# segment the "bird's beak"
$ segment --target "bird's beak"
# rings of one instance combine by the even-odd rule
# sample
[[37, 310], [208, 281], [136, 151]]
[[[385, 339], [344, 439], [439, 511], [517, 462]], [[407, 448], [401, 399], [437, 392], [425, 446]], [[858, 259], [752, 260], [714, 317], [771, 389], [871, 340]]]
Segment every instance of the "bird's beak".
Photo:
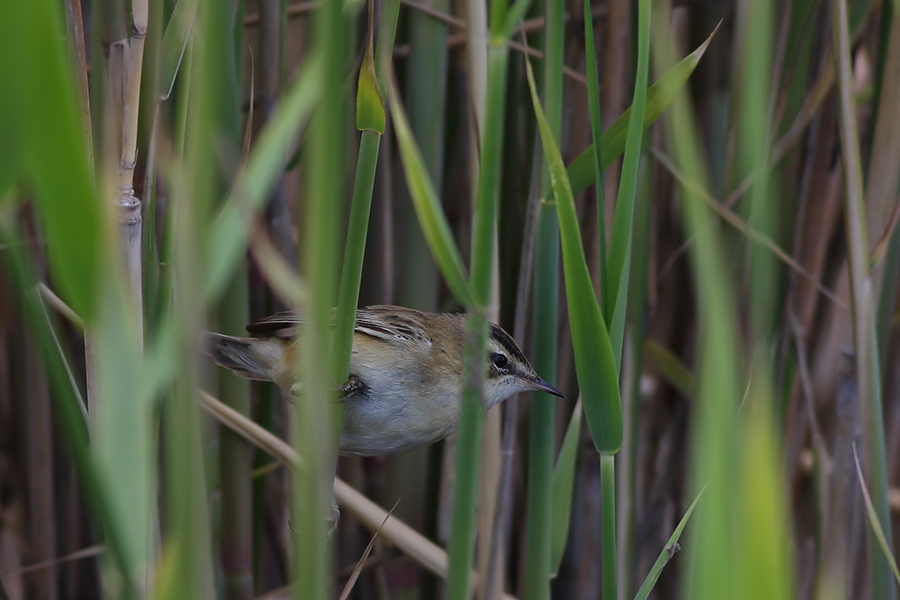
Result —
[[565, 398], [564, 394], [556, 388], [543, 380], [539, 376], [535, 375], [528, 378], [529, 383], [535, 391], [541, 391], [561, 398]]

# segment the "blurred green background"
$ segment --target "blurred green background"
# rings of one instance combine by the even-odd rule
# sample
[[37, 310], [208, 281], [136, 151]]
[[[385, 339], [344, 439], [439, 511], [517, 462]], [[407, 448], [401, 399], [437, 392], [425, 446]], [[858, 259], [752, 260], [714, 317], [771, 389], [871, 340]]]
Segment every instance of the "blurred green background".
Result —
[[[900, 337], [896, 334], [900, 254], [900, 3], [895, 0], [369, 0], [33, 0], [0, 3], [0, 598], [112, 598], [597, 599], [742, 598], [895, 599], [900, 579], [895, 560], [900, 511]], [[355, 308], [375, 303], [470, 314], [472, 353], [460, 376], [483, 367], [485, 318], [513, 334], [542, 377], [565, 392], [567, 400], [527, 394], [483, 414], [478, 386], [464, 388], [459, 434], [424, 449], [390, 457], [336, 457], [333, 442], [341, 417], [333, 382], [346, 380]], [[242, 336], [246, 323], [287, 308], [309, 316], [300, 365], [307, 395], [290, 406], [272, 384], [250, 383], [212, 366], [199, 350], [204, 329]], [[336, 531], [327, 536], [334, 473], [334, 495], [343, 513]]]

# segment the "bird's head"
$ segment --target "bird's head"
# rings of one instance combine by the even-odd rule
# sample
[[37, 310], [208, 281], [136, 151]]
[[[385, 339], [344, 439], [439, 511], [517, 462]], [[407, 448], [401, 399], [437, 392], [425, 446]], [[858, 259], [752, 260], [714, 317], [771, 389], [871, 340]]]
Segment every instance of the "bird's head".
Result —
[[565, 397], [560, 391], [539, 377], [512, 337], [497, 325], [491, 324], [487, 344], [488, 369], [484, 386], [485, 408], [489, 408], [518, 393], [530, 391], [540, 391], [559, 397]]

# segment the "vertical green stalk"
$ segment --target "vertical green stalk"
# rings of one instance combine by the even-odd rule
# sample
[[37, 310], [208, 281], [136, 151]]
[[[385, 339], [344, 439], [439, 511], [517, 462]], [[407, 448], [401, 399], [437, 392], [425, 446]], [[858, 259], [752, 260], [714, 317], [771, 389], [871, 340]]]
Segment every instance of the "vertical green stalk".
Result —
[[[729, 597], [733, 591], [735, 561], [733, 557], [733, 516], [731, 512], [735, 504], [733, 480], [735, 471], [735, 412], [740, 395], [736, 347], [736, 319], [733, 312], [734, 302], [717, 229], [712, 226], [709, 209], [692, 186], [682, 186], [682, 212], [687, 236], [694, 236], [695, 242], [691, 256], [697, 287], [699, 330], [702, 334], [697, 361], [697, 391], [692, 411], [692, 427], [690, 495], [697, 495], [708, 481], [702, 510], [697, 516], [699, 522], [692, 532], [688, 549], [688, 571], [682, 579], [682, 596], [704, 600]], [[696, 120], [689, 99], [683, 94], [671, 104], [667, 120], [674, 157], [688, 179], [706, 188], [708, 179], [702, 160]], [[664, 5], [657, 13], [659, 29], [655, 32], [654, 59], [657, 72], [664, 72], [670, 68], [676, 48], [670, 37], [670, 13]]]
[[[751, 191], [750, 226], [771, 239], [775, 230], [774, 203], [769, 194], [769, 123], [767, 108], [772, 65], [771, 52], [772, 39], [770, 5], [765, 0], [755, 0], [747, 4], [745, 45], [741, 50], [741, 98], [738, 125], [738, 161], [740, 173], [750, 173], [760, 169]], [[776, 289], [774, 256], [768, 249], [751, 242], [749, 248], [750, 270], [751, 318], [755, 335], [754, 343], [767, 345], [772, 332], [775, 303], [772, 290]]]
[[338, 234], [345, 162], [344, 134], [348, 113], [343, 88], [348, 59], [350, 29], [340, 0], [326, 0], [313, 16], [311, 53], [324, 66], [319, 84], [323, 98], [310, 125], [305, 164], [305, 218], [299, 224], [304, 232], [302, 254], [299, 258], [312, 291], [306, 323], [300, 337], [300, 369], [303, 385], [302, 395], [297, 403], [298, 415], [293, 423], [295, 447], [307, 460], [307, 470], [292, 476], [292, 511], [298, 525], [294, 541], [293, 569], [296, 599], [326, 598], [331, 595], [331, 550], [325, 535], [328, 521], [331, 516], [332, 487], [339, 434], [339, 409], [334, 386], [336, 362], [332, 350], [332, 314], [338, 282]]
[[[643, 130], [643, 115], [645, 111], [649, 69], [650, 25], [651, 9], [650, 0], [641, 0], [638, 4], [637, 51], [637, 62], [633, 97], [626, 141], [625, 154], [619, 186], [610, 245], [608, 279], [606, 283], [607, 297], [602, 300], [608, 311], [604, 315], [608, 327], [617, 373], [621, 373], [621, 359], [624, 343], [625, 318], [628, 304], [627, 299], [631, 266], [634, 209], [640, 165]], [[602, 521], [601, 554], [603, 600], [616, 600], [618, 591], [616, 518], [615, 505], [615, 461], [613, 456], [604, 454], [601, 458], [601, 485], [602, 489], [601, 516]], [[595, 165], [599, 162], [595, 155]], [[593, 406], [589, 402], [585, 408]]]
[[641, 412], [641, 394], [640, 382], [643, 375], [643, 350], [647, 327], [647, 309], [648, 265], [651, 253], [650, 242], [650, 217], [654, 170], [651, 165], [645, 164], [640, 177], [636, 203], [634, 243], [636, 251], [634, 255], [628, 300], [629, 304], [628, 318], [629, 322], [628, 334], [631, 341], [632, 357], [631, 381], [629, 388], [630, 397], [626, 403], [623, 394], [624, 438], [621, 465], [624, 474], [619, 491], [619, 510], [623, 512], [624, 531], [617, 531], [622, 540], [618, 571], [621, 576], [619, 583], [626, 597], [632, 597], [635, 580], [631, 574], [635, 573], [636, 509], [638, 457], [638, 440]]
[[[165, 214], [160, 244], [160, 250], [157, 298], [154, 309], [154, 324], [166, 323], [171, 313], [174, 288], [174, 276], [175, 242], [178, 223], [178, 194], [174, 193], [170, 195]], [[186, 45], [183, 60], [183, 67], [180, 71], [179, 79], [180, 81], [175, 103], [173, 125], [174, 151], [178, 157], [185, 157], [185, 141], [187, 133], [187, 119], [191, 87], [193, 66], [194, 44], [189, 40]], [[157, 331], [151, 333], [156, 336]]]
[[[224, 599], [229, 600], [251, 600], [254, 593], [252, 560], [253, 556], [252, 479], [253, 447], [244, 439], [230, 431], [222, 430], [220, 435], [219, 478], [221, 492], [220, 557], [224, 580]], [[223, 75], [219, 97], [223, 106], [223, 135], [219, 136], [219, 147], [231, 146], [226, 156], [240, 157], [240, 112], [238, 100], [241, 87], [238, 70], [239, 61], [235, 47], [235, 28], [229, 19], [216, 24], [224, 30], [217, 36], [221, 43], [218, 53], [222, 57]], [[240, 260], [218, 308], [219, 332], [241, 336], [249, 316], [249, 295], [246, 260]], [[222, 402], [245, 416], [250, 416], [251, 395], [250, 382], [224, 369], [218, 369], [219, 397]], [[218, 189], [230, 188], [233, 182], [226, 180]]]
[[594, 180], [595, 184], [598, 219], [599, 287], [601, 306], [604, 315], [611, 315], [613, 307], [607, 292], [607, 256], [605, 222], [604, 196], [601, 159], [602, 127], [600, 104], [600, 95], [594, 34], [590, 0], [584, 0], [586, 71], [588, 82], [588, 94], [593, 151]]
[[[338, 382], [348, 378], [356, 309], [358, 301], [376, 167], [382, 134], [371, 130], [364, 130], [361, 135], [360, 145], [341, 277], [335, 333], [335, 355], [338, 361]], [[386, 90], [386, 79], [389, 68], [399, 11], [399, 0], [386, 0], [383, 5], [378, 40], [378, 45], [374, 60], [374, 65], [381, 94]]]
[[[525, 569], [522, 594], [525, 600], [549, 599], [551, 548], [552, 475], [555, 425], [555, 404], [547, 393], [534, 393], [531, 407], [528, 462], [529, 468], [526, 508]], [[559, 252], [559, 227], [556, 207], [542, 202], [538, 216], [538, 230], [535, 251], [534, 296], [534, 367], [543, 380], [553, 383], [556, 378], [558, 324]], [[543, 104], [549, 126], [558, 144], [561, 138], [562, 116], [562, 69], [565, 3], [561, 0], [546, 0], [544, 7], [546, 20], [543, 71]], [[541, 167], [540, 198], [548, 198], [550, 194], [550, 182], [545, 159]]]
[[[163, 570], [158, 585], [158, 597], [200, 597], [205, 586], [210, 584], [207, 497], [204, 479], [201, 426], [194, 392], [198, 376], [194, 356], [199, 328], [205, 317], [201, 299], [203, 275], [207, 258], [207, 229], [220, 171], [216, 146], [226, 123], [225, 105], [219, 96], [224, 82], [220, 49], [227, 46], [229, 11], [225, 4], [203, 3], [198, 7], [197, 20], [198, 30], [204, 33], [195, 40], [195, 62], [191, 75], [190, 101], [185, 110], [183, 158], [184, 168], [170, 197], [173, 247], [177, 247], [173, 312], [176, 333], [171, 350], [179, 356], [174, 394], [164, 404], [164, 453], [166, 480], [166, 543], [162, 563], [172, 568]], [[169, 304], [169, 298], [161, 297], [159, 306], [163, 308]]]
[[[411, 52], [407, 61], [404, 92], [412, 132], [418, 143], [425, 168], [439, 195], [443, 189], [445, 130], [448, 81], [448, 24], [416, 10], [408, 12], [408, 40]], [[436, 265], [419, 226], [407, 186], [399, 185], [395, 199], [403, 234], [394, 245], [397, 267], [396, 304], [429, 311], [437, 310], [439, 285]], [[403, 497], [404, 501], [397, 507], [396, 516], [427, 534], [435, 534], [439, 508], [437, 501], [428, 502], [428, 497], [438, 495], [440, 486], [411, 480], [425, 478], [430, 459], [440, 456], [442, 449], [439, 445], [391, 457], [387, 463], [385, 498]], [[421, 581], [419, 596], [427, 598], [436, 594], [438, 581], [428, 574], [410, 570], [410, 576], [401, 573], [392, 584], [391, 592], [399, 595], [412, 594]], [[450, 0], [426, 0], [423, 4], [442, 13], [450, 13]], [[436, 467], [433, 479], [439, 478], [441, 469]]]
[[615, 517], [616, 519], [615, 506], [616, 493], [615, 486], [615, 455], [607, 454], [600, 454], [601, 490], [601, 539], [602, 599], [607, 600], [615, 600], [617, 596], [616, 538]]
[[480, 175], [473, 224], [470, 286], [473, 299], [470, 305], [464, 354], [461, 422], [457, 448], [456, 475], [451, 534], [448, 551], [450, 559], [447, 592], [448, 600], [462, 600], [471, 596], [470, 576], [474, 553], [475, 511], [483, 411], [482, 388], [485, 365], [485, 347], [487, 335], [485, 312], [490, 301], [497, 208], [501, 163], [508, 60], [508, 47], [501, 31], [507, 4], [502, 0], [496, 0], [493, 6], [488, 53], [488, 81], [486, 117], [482, 130]]
[[621, 370], [621, 357], [624, 340], [624, 329], [632, 248], [634, 206], [640, 162], [643, 133], [643, 119], [639, 116], [645, 113], [649, 67], [651, 0], [640, 0], [638, 5], [637, 50], [637, 60], [634, 91], [621, 176], [619, 184], [608, 258], [609, 264], [607, 287], [609, 301], [604, 305], [612, 307], [612, 312], [604, 314], [608, 327], [617, 368]]

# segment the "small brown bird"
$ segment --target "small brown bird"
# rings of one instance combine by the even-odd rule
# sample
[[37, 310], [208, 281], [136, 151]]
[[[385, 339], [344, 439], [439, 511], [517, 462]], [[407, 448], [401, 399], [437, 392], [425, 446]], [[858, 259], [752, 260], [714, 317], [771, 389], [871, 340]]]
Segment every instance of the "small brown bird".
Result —
[[[357, 311], [348, 381], [341, 391], [345, 409], [340, 444], [340, 454], [371, 456], [407, 451], [442, 439], [457, 428], [459, 421], [465, 315], [431, 313], [395, 306], [373, 306]], [[275, 382], [287, 395], [298, 392], [298, 330], [303, 321], [301, 313], [284, 311], [247, 326], [248, 333], [258, 337], [241, 338], [212, 333], [206, 339], [206, 351], [216, 363], [245, 378]], [[492, 323], [489, 330], [487, 375], [484, 384], [484, 410], [520, 392], [539, 391], [562, 397], [562, 393], [537, 375], [511, 336]]]

